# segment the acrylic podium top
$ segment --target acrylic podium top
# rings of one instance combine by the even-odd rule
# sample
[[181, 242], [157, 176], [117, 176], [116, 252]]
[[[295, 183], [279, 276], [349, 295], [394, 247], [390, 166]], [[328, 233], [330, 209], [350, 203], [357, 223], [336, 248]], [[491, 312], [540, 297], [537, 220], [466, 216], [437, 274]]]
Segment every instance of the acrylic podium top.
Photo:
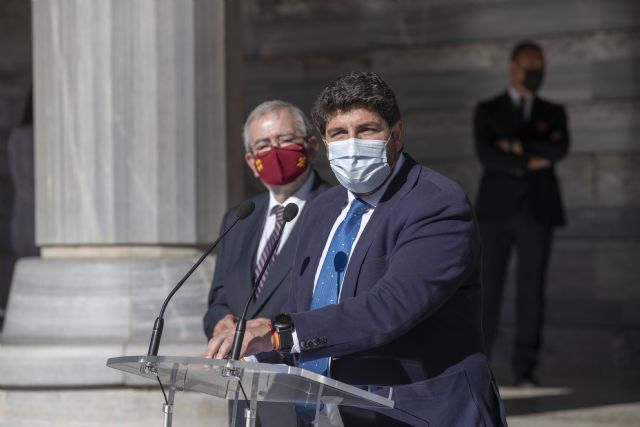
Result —
[[110, 357], [107, 362], [107, 366], [122, 371], [147, 378], [156, 383], [158, 377], [165, 386], [173, 386], [178, 390], [191, 390], [230, 400], [236, 398], [240, 389], [239, 383], [249, 399], [260, 401], [308, 403], [316, 403], [319, 397], [324, 404], [330, 404], [365, 407], [393, 408], [395, 402], [380, 395], [335, 380], [303, 369], [289, 366], [191, 357], [159, 356], [145, 356]]

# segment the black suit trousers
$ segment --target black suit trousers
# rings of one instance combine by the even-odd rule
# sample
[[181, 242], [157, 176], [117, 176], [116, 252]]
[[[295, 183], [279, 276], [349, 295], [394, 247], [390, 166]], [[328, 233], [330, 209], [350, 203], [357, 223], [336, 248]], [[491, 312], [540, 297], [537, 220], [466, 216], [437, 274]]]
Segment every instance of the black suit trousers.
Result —
[[512, 250], [515, 246], [517, 258], [516, 321], [516, 332], [514, 350], [512, 356], [512, 364], [514, 375], [521, 377], [530, 375], [536, 367], [541, 340], [545, 301], [545, 293], [546, 271], [551, 248], [553, 229], [551, 225], [540, 223], [534, 218], [530, 204], [525, 199], [515, 215], [505, 219], [479, 218], [479, 222], [483, 248], [482, 278], [483, 284], [483, 326], [486, 349], [490, 356], [498, 328], [502, 302], [506, 270]]

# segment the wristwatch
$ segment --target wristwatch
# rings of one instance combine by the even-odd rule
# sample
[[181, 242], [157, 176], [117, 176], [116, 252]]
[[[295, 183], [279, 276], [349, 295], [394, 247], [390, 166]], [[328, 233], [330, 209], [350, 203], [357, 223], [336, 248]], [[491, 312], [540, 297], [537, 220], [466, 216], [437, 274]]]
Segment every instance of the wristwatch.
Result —
[[273, 319], [272, 324], [273, 330], [279, 335], [280, 339], [280, 345], [278, 351], [284, 353], [290, 353], [293, 346], [293, 336], [294, 326], [291, 318], [288, 314], [280, 313]]

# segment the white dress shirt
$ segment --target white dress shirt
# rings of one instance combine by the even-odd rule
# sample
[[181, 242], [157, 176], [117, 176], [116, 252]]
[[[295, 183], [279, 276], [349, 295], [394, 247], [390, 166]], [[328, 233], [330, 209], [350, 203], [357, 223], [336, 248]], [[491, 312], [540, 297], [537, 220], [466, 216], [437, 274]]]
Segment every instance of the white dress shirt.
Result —
[[[525, 101], [524, 108], [524, 116], [527, 122], [530, 121], [533, 104], [534, 97], [533, 95], [524, 96]], [[508, 93], [512, 101], [515, 108], [520, 108], [520, 103], [523, 96], [517, 90], [509, 86]]]
[[[315, 178], [312, 170], [307, 179], [300, 189], [282, 203], [282, 207], [290, 203], [295, 203], [298, 207], [299, 211], [298, 215], [284, 226], [281, 239], [275, 253], [277, 255], [286, 242], [299, 217], [301, 212], [309, 198]], [[269, 204], [266, 213], [266, 219], [257, 251], [256, 259], [259, 259], [265, 246], [275, 227], [276, 216], [272, 209], [276, 206], [281, 204], [275, 198], [273, 194], [269, 191]]]

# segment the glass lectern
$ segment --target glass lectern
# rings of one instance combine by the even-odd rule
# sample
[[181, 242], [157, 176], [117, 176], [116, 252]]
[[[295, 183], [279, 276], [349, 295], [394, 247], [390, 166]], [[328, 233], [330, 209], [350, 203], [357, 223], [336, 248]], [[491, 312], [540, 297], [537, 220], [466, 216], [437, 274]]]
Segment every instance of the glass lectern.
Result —
[[[376, 409], [392, 409], [395, 403], [385, 396], [361, 389], [303, 369], [284, 365], [278, 365], [189, 357], [147, 356], [110, 357], [106, 366], [146, 378], [155, 382], [159, 380], [168, 391], [163, 409], [165, 414], [165, 426], [171, 426], [175, 391], [191, 390], [234, 401], [235, 406], [239, 400], [247, 399], [249, 408], [245, 410], [245, 425], [251, 427], [255, 426], [257, 402], [261, 401], [294, 403], [309, 408], [315, 408], [316, 416], [315, 426], [330, 425], [320, 422], [320, 409], [328, 405], [344, 405]], [[233, 417], [237, 412], [234, 406]]]

